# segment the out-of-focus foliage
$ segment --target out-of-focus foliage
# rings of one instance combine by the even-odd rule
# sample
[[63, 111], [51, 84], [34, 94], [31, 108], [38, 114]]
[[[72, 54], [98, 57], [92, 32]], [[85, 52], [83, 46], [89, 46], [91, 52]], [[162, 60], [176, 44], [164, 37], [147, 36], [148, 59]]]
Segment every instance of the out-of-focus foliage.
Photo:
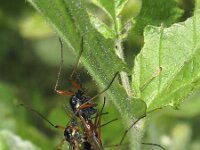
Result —
[[[0, 8], [0, 103], [0, 149], [4, 150], [23, 149], [53, 149], [60, 141], [63, 137], [63, 133], [54, 129], [48, 124], [42, 120], [38, 116], [23, 108], [18, 106], [19, 103], [24, 103], [38, 110], [54, 123], [64, 125], [67, 123], [68, 119], [61, 105], [68, 103], [68, 98], [61, 96], [57, 96], [53, 91], [60, 59], [60, 47], [57, 36], [49, 27], [42, 17], [31, 8], [30, 4], [19, 0], [14, 3], [8, 0], [1, 3]], [[170, 150], [200, 150], [199, 123], [199, 118], [200, 112], [199, 105], [199, 93], [192, 96], [175, 111], [170, 109], [156, 112], [152, 114], [149, 120], [150, 125], [144, 138], [144, 142], [159, 143]], [[121, 119], [102, 128], [103, 143], [106, 145], [118, 144], [124, 130]], [[141, 36], [134, 36], [134, 32], [130, 30], [128, 38], [124, 42], [126, 61], [131, 65], [133, 64], [131, 56], [136, 55], [142, 47], [143, 41]], [[61, 87], [66, 88], [70, 86], [67, 81], [76, 57], [65, 44], [64, 62], [65, 66], [62, 75], [62, 83]], [[180, 20], [184, 20], [192, 15], [193, 5], [192, 1], [183, 0], [179, 0], [178, 4], [180, 8], [184, 8], [184, 16]], [[92, 94], [98, 90], [93, 90], [96, 85], [91, 80], [89, 76], [83, 68], [79, 68], [81, 73], [81, 80], [84, 86], [89, 88]], [[109, 115], [102, 116], [102, 121], [105, 122], [117, 117], [120, 119], [117, 110], [108, 102], [105, 111], [109, 112]], [[126, 18], [130, 18], [128, 12], [132, 12], [128, 6], [125, 6], [126, 9], [122, 12]], [[90, 3], [88, 7], [91, 7], [91, 12], [95, 7]], [[153, 148], [145, 145], [142, 149], [148, 149]], [[107, 16], [102, 15], [101, 17], [106, 20]], [[135, 16], [139, 11], [130, 15]], [[105, 21], [109, 27], [109, 21]], [[136, 9], [139, 10], [140, 3]], [[103, 97], [98, 100], [101, 101]], [[100, 14], [104, 14], [102, 11]]]

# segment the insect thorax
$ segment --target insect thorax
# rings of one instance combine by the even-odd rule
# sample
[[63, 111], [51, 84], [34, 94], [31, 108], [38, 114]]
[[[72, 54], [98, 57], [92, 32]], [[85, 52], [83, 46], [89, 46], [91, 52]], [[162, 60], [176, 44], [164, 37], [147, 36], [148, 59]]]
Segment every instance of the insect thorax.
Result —
[[88, 107], [81, 109], [79, 109], [80, 106], [88, 101], [87, 97], [83, 95], [83, 92], [79, 91], [77, 93], [70, 98], [70, 105], [74, 113], [77, 113], [76, 115], [78, 115], [78, 113], [85, 119], [88, 120], [88, 119], [90, 120], [92, 115], [96, 113], [97, 110], [93, 107]]

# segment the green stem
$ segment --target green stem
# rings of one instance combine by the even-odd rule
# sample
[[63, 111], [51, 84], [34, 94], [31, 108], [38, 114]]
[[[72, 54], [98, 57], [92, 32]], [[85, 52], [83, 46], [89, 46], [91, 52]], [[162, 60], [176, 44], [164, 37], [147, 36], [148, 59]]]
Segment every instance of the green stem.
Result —
[[[124, 87], [129, 97], [132, 97], [132, 91], [129, 80], [128, 75], [126, 72], [122, 71], [121, 73], [120, 71], [120, 75], [123, 87]], [[117, 39], [116, 42], [116, 52], [119, 57], [120, 58], [125, 62], [123, 49], [122, 44], [122, 43], [121, 39]]]
[[[140, 150], [141, 140], [142, 135], [143, 131], [143, 120], [142, 122], [140, 121], [129, 131], [130, 135], [125, 138], [129, 138], [130, 145], [130, 149], [135, 150]], [[133, 96], [131, 86], [128, 75], [126, 72], [122, 71], [121, 73], [120, 71], [120, 76], [122, 84], [122, 85], [125, 89], [131, 101]], [[116, 32], [117, 34], [117, 38], [115, 42], [116, 49], [116, 53], [120, 59], [122, 59], [123, 62], [125, 62], [124, 54], [123, 50], [122, 41], [123, 41], [121, 36], [120, 34], [120, 30], [121, 29], [117, 28]], [[125, 126], [128, 127], [134, 122], [131, 121], [135, 120], [134, 115], [134, 114], [130, 116], [129, 117], [128, 125]], [[119, 24], [120, 22], [121, 21], [116, 22]], [[117, 25], [115, 26], [119, 27], [119, 25]]]
[[[128, 132], [130, 132], [130, 136], [125, 137], [128, 138], [129, 138], [130, 145], [130, 149], [135, 150], [140, 150], [140, 145], [142, 129], [141, 121], [140, 123], [135, 125], [138, 127], [134, 127]], [[120, 73], [120, 75], [123, 87], [124, 87], [127, 93], [130, 98], [132, 97], [132, 91], [129, 80], [128, 75], [127, 73], [123, 71], [123, 72]], [[120, 39], [116, 40], [116, 52], [119, 57], [120, 58], [124, 61], [125, 61], [124, 59], [124, 55], [122, 45], [122, 41], [123, 40]], [[128, 121], [128, 127], [132, 122], [132, 119], [128, 119], [131, 120], [131, 121]]]

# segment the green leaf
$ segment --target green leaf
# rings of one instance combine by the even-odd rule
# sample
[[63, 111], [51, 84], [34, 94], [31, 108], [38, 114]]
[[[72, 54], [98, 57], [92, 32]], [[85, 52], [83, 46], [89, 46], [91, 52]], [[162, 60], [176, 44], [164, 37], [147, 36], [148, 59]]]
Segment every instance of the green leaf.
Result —
[[106, 39], [110, 38], [108, 39], [114, 39], [115, 37], [114, 31], [103, 22], [95, 16], [91, 14], [89, 14], [90, 20], [90, 21], [99, 33], [101, 33]]
[[142, 7], [140, 13], [136, 18], [136, 23], [133, 28], [133, 32], [136, 34], [142, 35], [144, 27], [147, 25], [148, 25], [160, 26], [162, 22], [165, 26], [168, 26], [174, 23], [182, 16], [183, 12], [180, 8], [178, 8], [177, 2], [176, 2], [173, 0], [167, 0], [169, 1], [163, 0], [158, 0], [154, 1], [150, 0], [143, 0], [142, 3]]
[[[181, 23], [175, 24], [168, 28], [159, 27], [147, 26], [145, 30], [144, 37], [145, 44], [140, 54], [136, 57], [133, 78], [133, 87], [135, 95], [140, 98], [144, 100], [147, 104], [148, 110], [150, 110], [166, 106], [171, 106], [178, 107], [183, 100], [183, 99], [196, 90], [200, 88], [200, 31], [200, 0], [196, 0], [196, 6], [194, 16], [185, 21]], [[160, 66], [162, 69], [159, 73]]]
[[128, 0], [92, 0], [92, 2], [101, 8], [108, 14], [111, 19], [112, 17], [112, 21], [113, 20], [117, 19], [115, 18], [119, 16]]
[[116, 35], [120, 34], [119, 33], [122, 29], [121, 25], [120, 14], [122, 11], [124, 7], [128, 0], [93, 0], [93, 3], [100, 7], [103, 10], [107, 13], [111, 20], [112, 21], [115, 32]]
[[[29, 0], [30, 3], [43, 15], [62, 38], [75, 52], [80, 52], [81, 34], [84, 39], [84, 50], [81, 59], [82, 63], [91, 75], [101, 88], [105, 88], [110, 82], [116, 72], [124, 70], [128, 70], [127, 66], [118, 58], [114, 51], [114, 45], [113, 41], [105, 39], [100, 33], [95, 30], [91, 24], [84, 4], [82, 0], [65, 0], [67, 1], [59, 0], [55, 1], [47, 0]], [[141, 114], [141, 111], [145, 110], [146, 106], [143, 101], [132, 101], [127, 95], [125, 91], [119, 84], [113, 83], [112, 87], [106, 92], [108, 95], [110, 100], [113, 100], [113, 102], [117, 107], [124, 115], [125, 118], [127, 115], [132, 116], [132, 112], [138, 111], [137, 114]], [[134, 105], [135, 110], [130, 106]], [[145, 109], [141, 109], [142, 106]]]

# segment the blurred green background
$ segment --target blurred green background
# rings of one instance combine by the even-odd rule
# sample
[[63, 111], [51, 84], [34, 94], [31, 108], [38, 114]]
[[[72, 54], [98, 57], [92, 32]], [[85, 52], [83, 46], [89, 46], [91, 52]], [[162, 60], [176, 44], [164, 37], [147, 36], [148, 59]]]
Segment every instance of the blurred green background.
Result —
[[[68, 104], [69, 97], [62, 96], [54, 94], [54, 88], [57, 78], [57, 74], [60, 62], [60, 45], [58, 40], [58, 36], [48, 25], [43, 17], [30, 6], [26, 1], [18, 0], [14, 3], [10, 0], [1, 0], [0, 5], [0, 150], [23, 150], [27, 149], [31, 150], [40, 149], [44, 150], [55, 149], [55, 146], [63, 139], [63, 133], [55, 129], [35, 114], [22, 107], [19, 107], [18, 104], [23, 103], [37, 110], [49, 119], [53, 124], [66, 125], [68, 118], [63, 108], [63, 104]], [[148, 117], [147, 122], [148, 126], [143, 138], [143, 142], [159, 143], [169, 150], [200, 150], [200, 91], [189, 97], [176, 111], [168, 108], [155, 112]], [[119, 120], [112, 123], [102, 128], [102, 136], [104, 145], [109, 145], [118, 144], [125, 130], [120, 119], [120, 116], [109, 100], [107, 100], [105, 111], [110, 114], [102, 116], [102, 122], [104, 123], [117, 117]], [[131, 31], [126, 41], [124, 41], [124, 45], [126, 60], [129, 65], [133, 65], [133, 56], [137, 55], [143, 44], [143, 38], [140, 36], [136, 36]], [[70, 86], [68, 79], [77, 57], [65, 44], [64, 49], [64, 65], [61, 77], [61, 83], [60, 88], [65, 89]], [[90, 91], [88, 95], [92, 95], [98, 91], [98, 87], [83, 67], [79, 66], [80, 80], [84, 87], [88, 87]], [[140, 10], [141, 4], [141, 0], [130, 0], [123, 13], [125, 18], [132, 16], [136, 16]], [[178, 21], [183, 21], [192, 15], [194, 4], [192, 0], [177, 0], [180, 6], [184, 11], [184, 16]], [[91, 11], [97, 8], [88, 2], [88, 7]], [[142, 149], [156, 149], [155, 147], [149, 146], [143, 146]], [[101, 107], [102, 103], [103, 95], [97, 101]], [[63, 149], [67, 149], [68, 145], [66, 143]], [[120, 149], [127, 149], [126, 145]], [[100, 13], [102, 18], [106, 16]]]

